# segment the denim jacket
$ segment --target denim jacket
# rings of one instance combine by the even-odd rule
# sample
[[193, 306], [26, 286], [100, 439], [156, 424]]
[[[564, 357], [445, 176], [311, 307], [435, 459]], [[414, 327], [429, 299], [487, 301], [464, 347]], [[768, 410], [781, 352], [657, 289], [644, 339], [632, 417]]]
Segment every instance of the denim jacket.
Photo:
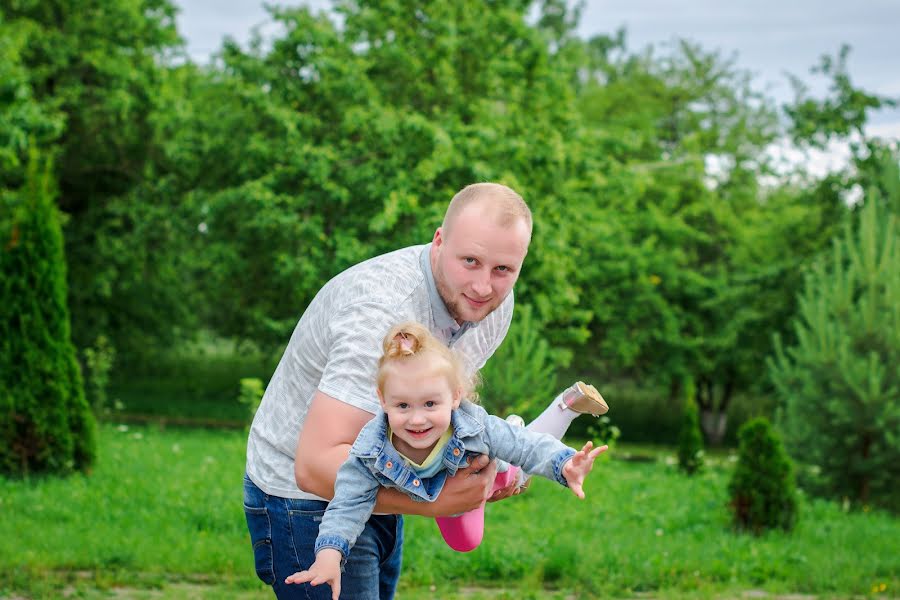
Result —
[[431, 502], [438, 497], [448, 477], [467, 466], [473, 455], [483, 454], [520, 467], [528, 474], [540, 475], [568, 486], [561, 469], [576, 452], [550, 435], [532, 432], [488, 414], [483, 408], [465, 400], [451, 416], [453, 434], [443, 453], [443, 469], [430, 478], [419, 478], [387, 438], [387, 415], [381, 410], [363, 427], [350, 451], [348, 458], [339, 469], [335, 485], [335, 496], [328, 506], [319, 528], [315, 551], [325, 548], [336, 548], [346, 558], [373, 511], [378, 489], [383, 486], [398, 489], [416, 501]]

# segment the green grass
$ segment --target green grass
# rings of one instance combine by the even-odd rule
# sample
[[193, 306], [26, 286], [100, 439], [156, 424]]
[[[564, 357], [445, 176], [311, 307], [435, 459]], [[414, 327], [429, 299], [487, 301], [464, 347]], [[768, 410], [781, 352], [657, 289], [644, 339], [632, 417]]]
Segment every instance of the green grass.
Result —
[[[835, 503], [803, 500], [799, 526], [792, 534], [772, 533], [757, 539], [729, 531], [725, 489], [732, 464], [727, 453], [709, 458], [713, 464], [695, 479], [679, 475], [665, 449], [618, 447], [615, 452], [655, 456], [656, 462], [603, 461], [587, 483], [587, 499], [582, 502], [555, 484], [537, 479], [529, 492], [513, 500], [489, 505], [485, 543], [471, 554], [458, 554], [445, 547], [432, 520], [407, 517], [404, 573], [398, 598], [585, 598], [614, 597], [695, 598], [738, 597], [749, 589], [773, 593], [802, 593], [841, 598], [853, 596], [897, 597], [900, 583], [900, 519], [880, 512], [845, 512]], [[176, 428], [106, 426], [101, 427], [100, 459], [93, 474], [62, 479], [0, 480], [0, 597], [51, 598], [67, 595], [86, 598], [116, 597], [139, 598], [270, 598], [255, 576], [241, 505], [245, 434], [241, 432]]]

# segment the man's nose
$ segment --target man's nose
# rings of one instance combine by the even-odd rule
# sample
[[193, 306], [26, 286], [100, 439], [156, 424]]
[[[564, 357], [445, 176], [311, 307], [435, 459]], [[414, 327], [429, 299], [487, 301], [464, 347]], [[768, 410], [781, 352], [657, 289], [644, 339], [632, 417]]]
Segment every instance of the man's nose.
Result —
[[492, 288], [490, 280], [490, 272], [482, 270], [476, 276], [472, 286], [473, 291], [480, 297], [483, 298], [489, 296]]

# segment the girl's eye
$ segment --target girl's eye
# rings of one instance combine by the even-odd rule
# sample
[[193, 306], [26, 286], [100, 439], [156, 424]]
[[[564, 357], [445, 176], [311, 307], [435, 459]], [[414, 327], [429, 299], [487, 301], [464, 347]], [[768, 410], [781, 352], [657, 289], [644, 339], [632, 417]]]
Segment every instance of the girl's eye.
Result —
[[408, 408], [408, 404], [406, 403], [400, 403], [396, 406], [400, 409], [404, 409]]
[[437, 404], [433, 401], [426, 401], [425, 406], [427, 408], [432, 408]]

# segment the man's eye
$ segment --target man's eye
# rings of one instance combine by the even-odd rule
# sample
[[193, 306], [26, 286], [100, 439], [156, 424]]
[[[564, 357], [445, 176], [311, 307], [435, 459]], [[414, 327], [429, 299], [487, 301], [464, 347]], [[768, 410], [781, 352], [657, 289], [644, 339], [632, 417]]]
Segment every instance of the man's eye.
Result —
[[509, 267], [501, 265], [501, 266], [496, 267], [497, 269], [498, 270], [502, 272], [507, 272], [510, 270]]
[[473, 265], [476, 263], [476, 259], [475, 259], [471, 257], [467, 257], [463, 259], [467, 265]]

